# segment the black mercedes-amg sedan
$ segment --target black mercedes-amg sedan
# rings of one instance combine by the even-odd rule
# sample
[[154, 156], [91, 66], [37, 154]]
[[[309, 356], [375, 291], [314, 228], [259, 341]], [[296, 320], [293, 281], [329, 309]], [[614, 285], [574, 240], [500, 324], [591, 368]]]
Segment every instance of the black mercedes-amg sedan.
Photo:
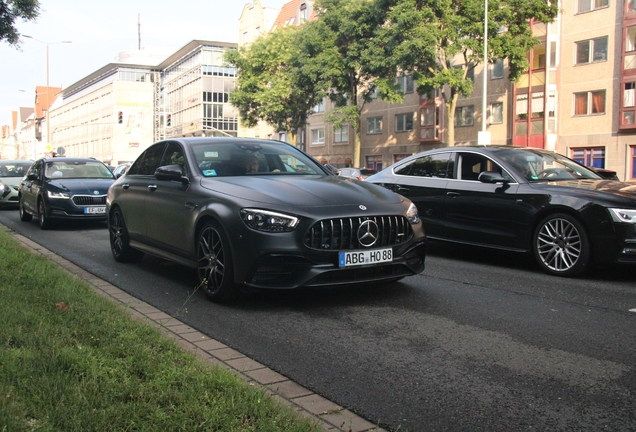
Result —
[[381, 185], [412, 200], [416, 205], [429, 239], [496, 248], [518, 252], [532, 252], [541, 268], [550, 274], [562, 276], [575, 276], [586, 270], [593, 263], [636, 263], [636, 182], [628, 183], [605, 179], [572, 160], [554, 152], [524, 147], [500, 146], [457, 146], [422, 152], [400, 161], [377, 174], [368, 178], [365, 182]]
[[301, 287], [326, 287], [397, 280], [423, 271], [425, 259], [425, 234], [415, 206], [407, 199], [379, 186], [334, 175], [317, 161], [291, 145], [277, 141], [239, 138], [179, 138], [157, 142], [142, 153], [123, 176], [112, 185], [108, 192], [107, 209], [111, 248], [115, 261], [136, 262], [146, 253], [196, 268], [201, 288], [212, 301], [223, 301], [231, 298], [244, 287], [259, 289], [291, 289]]

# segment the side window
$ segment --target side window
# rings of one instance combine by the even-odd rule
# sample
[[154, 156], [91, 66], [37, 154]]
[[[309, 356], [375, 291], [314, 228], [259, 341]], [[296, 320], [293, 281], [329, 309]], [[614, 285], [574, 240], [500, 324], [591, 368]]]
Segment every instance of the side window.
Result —
[[34, 163], [27, 173], [27, 174], [31, 174], [32, 173], [37, 174], [38, 178], [42, 177], [41, 176], [42, 166], [42, 162], [43, 161], [39, 160], [38, 161]]
[[183, 150], [179, 144], [175, 142], [169, 142], [166, 150], [160, 162], [159, 166], [174, 165], [179, 165], [181, 168], [182, 175], [187, 175], [186, 169], [185, 158]]
[[460, 153], [460, 171], [462, 180], [477, 181], [480, 173], [486, 171], [496, 171], [503, 175], [505, 174], [505, 171], [497, 164], [483, 155], [471, 153]]
[[423, 177], [452, 178], [453, 174], [453, 164], [450, 157], [452, 153], [450, 152], [444, 152], [418, 158], [413, 162], [405, 166], [398, 169], [395, 173], [401, 175]]
[[161, 157], [163, 153], [166, 143], [158, 143], [147, 149], [134, 163], [129, 170], [129, 175], [154, 175], [155, 170], [160, 166]]

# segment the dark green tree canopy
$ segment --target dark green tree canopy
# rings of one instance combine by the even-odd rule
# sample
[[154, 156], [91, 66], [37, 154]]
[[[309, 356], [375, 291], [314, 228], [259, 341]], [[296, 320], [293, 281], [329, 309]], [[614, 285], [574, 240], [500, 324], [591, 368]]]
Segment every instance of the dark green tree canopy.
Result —
[[40, 4], [38, 0], [0, 0], [0, 41], [6, 41], [10, 45], [18, 46], [20, 34], [15, 26], [16, 21], [20, 19], [23, 21], [30, 21], [35, 19], [39, 16], [40, 10]]

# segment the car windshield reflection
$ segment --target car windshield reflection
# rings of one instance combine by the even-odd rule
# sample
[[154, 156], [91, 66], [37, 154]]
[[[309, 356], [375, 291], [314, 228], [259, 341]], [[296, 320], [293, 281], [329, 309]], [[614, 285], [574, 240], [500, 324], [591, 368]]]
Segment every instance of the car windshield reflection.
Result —
[[215, 177], [257, 175], [308, 175], [325, 174], [312, 159], [290, 146], [270, 145], [263, 143], [256, 145], [229, 143], [205, 143], [193, 146], [197, 164], [202, 174], [206, 177]]
[[520, 174], [529, 181], [534, 182], [545, 182], [559, 180], [601, 179], [601, 177], [590, 170], [574, 161], [557, 154], [551, 153], [528, 150], [512, 150], [504, 151], [499, 154], [501, 158], [507, 162]]
[[58, 161], [45, 162], [45, 179], [113, 179], [113, 176], [111, 172], [105, 165], [98, 161], [94, 162]]

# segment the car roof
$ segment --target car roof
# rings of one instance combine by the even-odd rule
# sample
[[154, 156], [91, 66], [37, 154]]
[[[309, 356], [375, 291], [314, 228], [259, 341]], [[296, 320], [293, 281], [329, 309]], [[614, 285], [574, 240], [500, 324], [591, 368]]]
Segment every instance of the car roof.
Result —
[[45, 162], [53, 162], [57, 161], [64, 162], [96, 162], [104, 164], [100, 161], [96, 159], [90, 158], [68, 157], [50, 157], [41, 159]]

